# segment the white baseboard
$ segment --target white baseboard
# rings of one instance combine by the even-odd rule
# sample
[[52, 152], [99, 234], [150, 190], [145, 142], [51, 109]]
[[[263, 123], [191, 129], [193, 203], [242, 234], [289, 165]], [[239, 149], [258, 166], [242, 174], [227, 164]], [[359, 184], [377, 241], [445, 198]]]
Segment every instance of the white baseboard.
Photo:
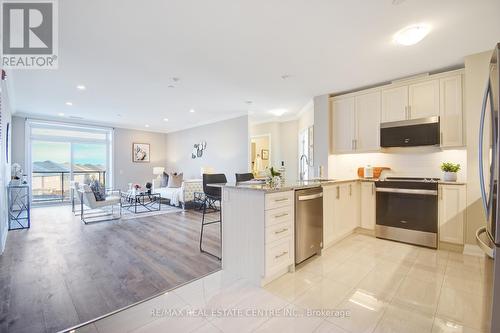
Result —
[[483, 257], [486, 255], [481, 249], [478, 245], [469, 244], [465, 244], [464, 247], [463, 254], [468, 255], [474, 256]]

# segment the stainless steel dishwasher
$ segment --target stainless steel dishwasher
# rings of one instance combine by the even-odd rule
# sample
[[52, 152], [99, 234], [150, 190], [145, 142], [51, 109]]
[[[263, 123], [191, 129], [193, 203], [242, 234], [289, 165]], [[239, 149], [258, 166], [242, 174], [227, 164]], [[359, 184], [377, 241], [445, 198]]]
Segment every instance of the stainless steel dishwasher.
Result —
[[319, 254], [323, 246], [323, 191], [322, 187], [316, 187], [314, 188], [295, 190], [295, 263], [298, 264], [316, 254]]

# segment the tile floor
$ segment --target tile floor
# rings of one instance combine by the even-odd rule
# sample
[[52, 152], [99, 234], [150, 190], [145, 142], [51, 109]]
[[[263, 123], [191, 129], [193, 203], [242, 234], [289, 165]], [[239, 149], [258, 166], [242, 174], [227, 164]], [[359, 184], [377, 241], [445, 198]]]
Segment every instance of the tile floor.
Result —
[[[151, 300], [82, 328], [79, 332], [224, 332], [339, 332], [346, 333], [370, 332], [467, 333], [488, 332], [489, 318], [489, 295], [492, 283], [491, 260], [444, 251], [437, 251], [360, 235], [353, 235], [297, 268], [296, 272], [287, 274], [263, 288], [259, 288], [222, 271], [210, 275]], [[222, 316], [208, 312], [202, 313], [201, 309], [234, 311]], [[236, 310], [242, 311], [246, 316], [235, 315]], [[193, 316], [181, 316], [190, 310]], [[179, 313], [165, 313], [173, 308]]]

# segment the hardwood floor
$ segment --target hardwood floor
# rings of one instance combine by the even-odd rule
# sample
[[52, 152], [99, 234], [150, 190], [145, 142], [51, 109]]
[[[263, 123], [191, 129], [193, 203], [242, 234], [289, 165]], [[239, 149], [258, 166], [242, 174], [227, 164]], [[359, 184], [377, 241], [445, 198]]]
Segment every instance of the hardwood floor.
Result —
[[[36, 208], [32, 210], [32, 229], [9, 232], [5, 252], [0, 257], [0, 332], [53, 332], [87, 321], [204, 275], [220, 268], [220, 261], [209, 255], [200, 253], [198, 246], [202, 214], [196, 211], [179, 212], [122, 221], [111, 221], [85, 225], [78, 218], [73, 216], [68, 206]], [[218, 223], [206, 227], [204, 237], [204, 248], [220, 254]]]

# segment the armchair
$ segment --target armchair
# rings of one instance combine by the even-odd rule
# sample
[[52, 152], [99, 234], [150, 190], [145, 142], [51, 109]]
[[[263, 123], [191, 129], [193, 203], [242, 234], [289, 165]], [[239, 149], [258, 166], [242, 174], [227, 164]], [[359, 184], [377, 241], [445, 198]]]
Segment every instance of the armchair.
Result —
[[[81, 220], [86, 224], [90, 223], [114, 220], [121, 218], [121, 190], [106, 190], [106, 196], [104, 201], [96, 201], [95, 196], [89, 185], [85, 184], [80, 186], [78, 191], [80, 195], [80, 204], [81, 208], [80, 211]], [[118, 206], [118, 215], [115, 215], [114, 206]], [[90, 209], [85, 210], [84, 205]]]

